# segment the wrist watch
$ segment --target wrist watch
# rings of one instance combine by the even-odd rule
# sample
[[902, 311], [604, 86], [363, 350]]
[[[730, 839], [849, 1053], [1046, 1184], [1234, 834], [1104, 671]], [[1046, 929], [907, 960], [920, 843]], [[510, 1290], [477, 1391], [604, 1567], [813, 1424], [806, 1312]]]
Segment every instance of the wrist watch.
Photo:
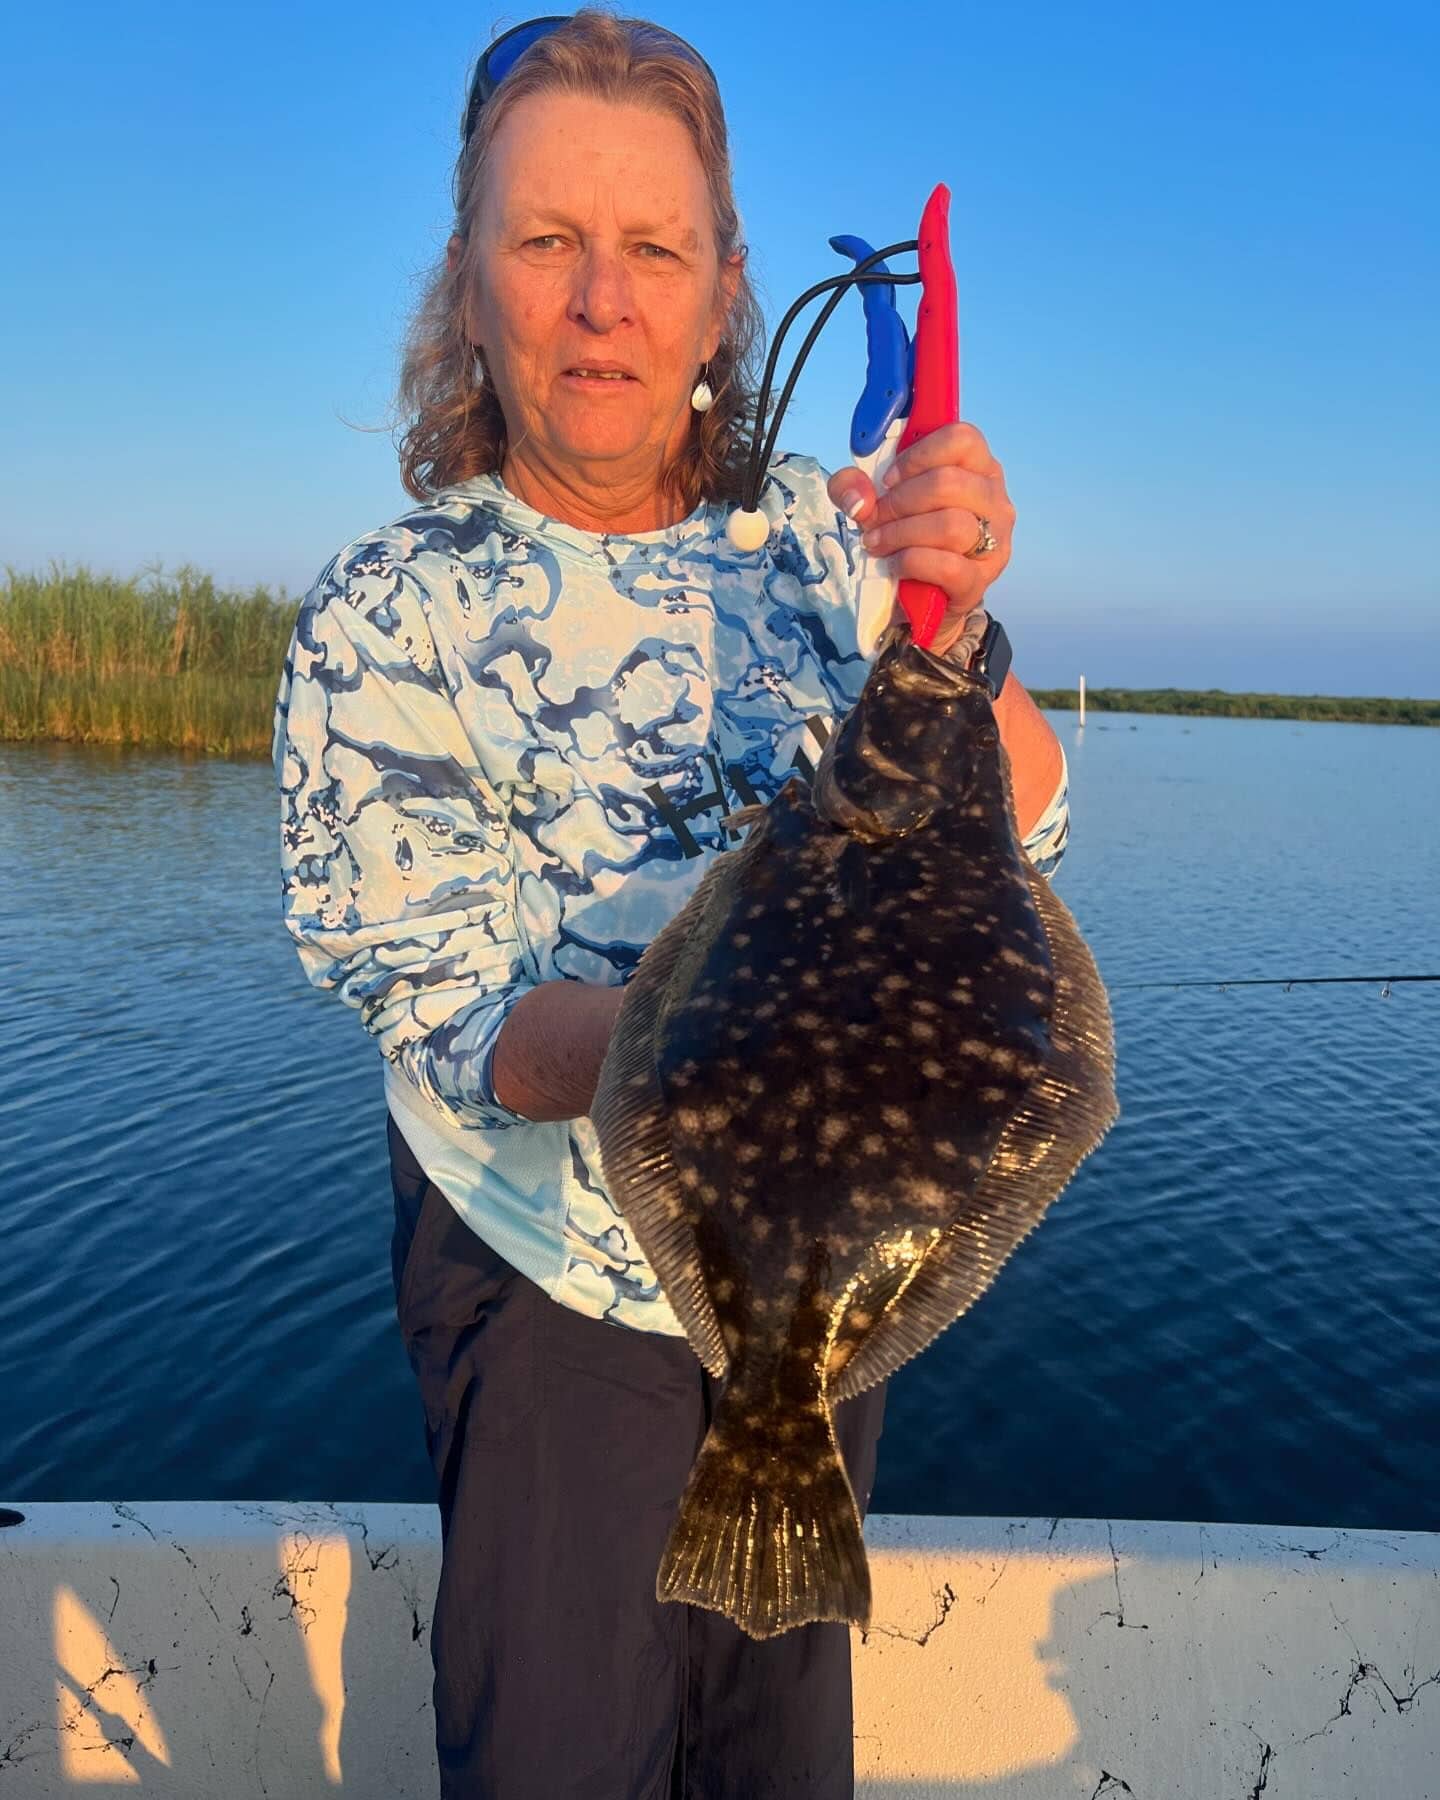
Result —
[[1012, 651], [1008, 636], [998, 618], [990, 615], [981, 640], [964, 667], [967, 673], [981, 682], [987, 690], [992, 701], [998, 698], [1011, 665]]

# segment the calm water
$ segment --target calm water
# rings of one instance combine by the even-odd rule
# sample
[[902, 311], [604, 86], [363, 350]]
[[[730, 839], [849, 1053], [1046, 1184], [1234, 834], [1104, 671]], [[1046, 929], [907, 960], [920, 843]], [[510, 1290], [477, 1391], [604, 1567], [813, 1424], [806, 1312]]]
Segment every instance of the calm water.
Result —
[[[977, 1306], [892, 1384], [875, 1506], [880, 1510], [1172, 1518], [1440, 1529], [1434, 1462], [1440, 1446], [1440, 1130], [1440, 987], [1131, 992], [1120, 984], [1163, 978], [1433, 971], [1440, 967], [1440, 731], [1109, 716], [1078, 729], [1059, 715], [1074, 777], [1074, 841], [1058, 881], [1113, 988], [1123, 1119]], [[430, 1498], [420, 1419], [390, 1308], [388, 1192], [378, 1054], [350, 1010], [308, 988], [277, 916], [276, 809], [268, 767], [0, 745], [0, 939], [9, 992], [0, 1049], [0, 1161], [7, 1224], [0, 1493], [13, 1498]]]

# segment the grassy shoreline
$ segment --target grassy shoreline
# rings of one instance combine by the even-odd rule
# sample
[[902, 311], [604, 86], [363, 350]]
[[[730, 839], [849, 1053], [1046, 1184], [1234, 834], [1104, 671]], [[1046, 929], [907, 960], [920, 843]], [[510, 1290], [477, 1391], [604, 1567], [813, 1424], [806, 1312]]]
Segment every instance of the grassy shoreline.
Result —
[[[298, 604], [279, 589], [226, 590], [188, 565], [171, 574], [124, 579], [54, 566], [43, 577], [6, 569], [0, 585], [0, 741], [59, 742], [184, 751], [237, 759], [269, 756], [274, 697]], [[1220, 691], [1093, 689], [1086, 692], [1088, 710], [1440, 726], [1440, 700], [1241, 694]], [[1036, 704], [1060, 711], [1078, 707], [1076, 690], [1034, 689]]]
[[[1086, 689], [1087, 711], [1326, 722], [1440, 726], [1440, 700], [1231, 692], [1223, 690], [1131, 689]], [[1037, 705], [1054, 710], [1079, 710], [1077, 689], [1030, 689]]]

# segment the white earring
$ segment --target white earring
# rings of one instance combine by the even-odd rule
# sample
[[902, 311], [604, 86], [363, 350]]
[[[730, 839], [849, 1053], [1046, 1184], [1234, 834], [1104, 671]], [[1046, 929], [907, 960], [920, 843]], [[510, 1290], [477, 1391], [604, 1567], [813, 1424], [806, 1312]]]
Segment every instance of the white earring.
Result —
[[690, 403], [694, 411], [704, 414], [713, 406], [715, 397], [707, 379], [702, 378], [692, 392]]
[[472, 365], [473, 380], [476, 387], [484, 387], [486, 378], [481, 352], [477, 346], [472, 346], [474, 353]]

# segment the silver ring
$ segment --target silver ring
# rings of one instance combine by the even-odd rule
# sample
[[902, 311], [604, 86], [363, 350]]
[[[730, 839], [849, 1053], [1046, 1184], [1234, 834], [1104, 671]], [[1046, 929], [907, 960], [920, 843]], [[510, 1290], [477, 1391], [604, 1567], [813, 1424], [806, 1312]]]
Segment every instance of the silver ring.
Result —
[[990, 521], [982, 516], [978, 516], [979, 534], [973, 547], [963, 554], [970, 559], [980, 559], [992, 553], [998, 546], [998, 540], [992, 535]]

